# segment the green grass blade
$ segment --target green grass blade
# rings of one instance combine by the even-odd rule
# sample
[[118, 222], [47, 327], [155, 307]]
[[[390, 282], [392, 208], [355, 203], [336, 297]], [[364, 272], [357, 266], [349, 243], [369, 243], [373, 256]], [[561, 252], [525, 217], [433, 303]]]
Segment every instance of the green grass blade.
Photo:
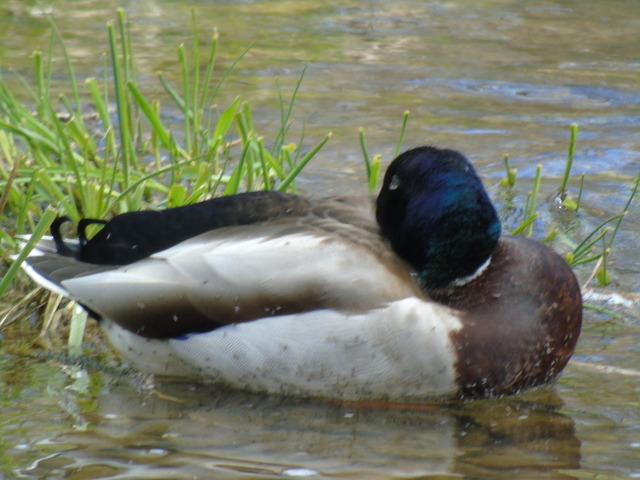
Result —
[[45, 235], [54, 219], [56, 218], [57, 212], [51, 208], [47, 208], [44, 212], [29, 239], [16, 258], [12, 263], [4, 276], [0, 282], [0, 298], [9, 287], [11, 283], [22, 263], [44, 235]]
[[216, 59], [218, 40], [218, 33], [215, 29], [211, 38], [211, 42], [209, 52], [209, 54], [206, 66], [205, 73], [202, 84], [202, 88], [199, 101], [199, 104], [203, 106], [203, 109], [207, 105], [206, 101], [209, 96], [209, 86], [210, 86]]
[[127, 82], [127, 86], [137, 104], [140, 108], [151, 125], [154, 134], [158, 136], [164, 148], [169, 149], [172, 142], [170, 133], [163, 125], [159, 116], [154, 108], [153, 108], [142, 94], [135, 83], [131, 81]]
[[246, 143], [243, 150], [239, 161], [231, 175], [231, 176], [225, 187], [223, 195], [230, 195], [238, 193], [243, 170], [244, 170], [246, 160], [250, 146], [250, 143]]
[[195, 9], [191, 8], [192, 30], [192, 34], [193, 40], [192, 45], [193, 65], [191, 77], [191, 109], [193, 113], [192, 119], [193, 143], [193, 155], [195, 156], [199, 150], [199, 134], [201, 125], [202, 111], [201, 105], [199, 101], [200, 63], [199, 37], [196, 19]]
[[43, 150], [51, 152], [61, 156], [61, 151], [58, 144], [40, 133], [35, 131], [24, 128], [21, 128], [15, 125], [3, 122], [0, 122], [0, 128], [1, 128], [19, 135], [25, 139], [32, 147], [38, 150]]
[[158, 77], [166, 91], [174, 101], [179, 109], [183, 112], [186, 112], [187, 108], [186, 104], [184, 100], [180, 95], [167, 81], [161, 73]]
[[154, 171], [143, 176], [130, 184], [127, 188], [122, 190], [111, 202], [105, 210], [105, 212], [110, 212], [115, 211], [115, 206], [126, 198], [128, 194], [129, 194], [137, 188], [152, 179], [156, 177], [175, 170], [188, 166], [193, 160], [189, 159], [182, 162], [176, 163]]
[[108, 146], [111, 150], [111, 152], [116, 152], [117, 148], [115, 139], [113, 126], [111, 122], [111, 118], [109, 114], [108, 103], [102, 96], [96, 78], [90, 78], [86, 80], [85, 84], [88, 88], [101, 122], [105, 131], [106, 141]]
[[619, 218], [615, 225], [610, 239], [608, 244], [606, 248], [610, 249], [617, 234], [623, 219], [626, 215], [637, 193], [640, 186], [640, 174], [635, 178], [634, 186], [630, 195], [626, 203], [622, 213]]
[[68, 75], [75, 104], [75, 114], [80, 115], [82, 114], [79, 90], [72, 62], [62, 35], [56, 25], [51, 15], [45, 15], [46, 18], [62, 50]]
[[[525, 212], [524, 218], [526, 219], [538, 216], [535, 214], [537, 197], [539, 192], [541, 181], [541, 177], [542, 165], [538, 164], [536, 167], [536, 174], [534, 179], [534, 183]], [[533, 222], [528, 222], [524, 232], [527, 237], [531, 236], [533, 232]]]
[[[289, 124], [295, 102], [308, 66], [305, 65], [302, 72], [297, 81], [286, 111], [284, 109], [284, 101], [280, 94], [281, 119], [281, 125], [272, 147], [272, 152], [276, 152], [283, 146], [286, 141], [286, 135], [289, 129]], [[280, 89], [277, 90], [281, 95]]]
[[234, 70], [236, 66], [246, 55], [250, 51], [254, 44], [252, 42], [243, 52], [224, 72], [221, 78], [214, 89], [209, 95], [206, 102], [202, 103], [205, 105], [212, 105], [216, 96], [224, 83]]
[[535, 221], [538, 217], [536, 213], [525, 218], [511, 233], [511, 235], [520, 235], [524, 234], [529, 231], [529, 230]]
[[375, 155], [371, 164], [371, 168], [369, 177], [368, 182], [368, 190], [370, 194], [376, 193], [377, 189], [381, 167], [382, 162], [381, 161], [382, 155]]
[[325, 138], [301, 159], [288, 174], [286, 178], [277, 186], [276, 191], [283, 191], [287, 189], [297, 176], [307, 164], [327, 142], [328, 142], [332, 135], [330, 132]]
[[283, 168], [282, 164], [273, 156], [271, 152], [265, 148], [263, 143], [262, 145], [261, 150], [261, 157], [267, 162], [268, 166], [281, 180], [286, 178], [287, 174]]
[[132, 146], [130, 136], [130, 121], [128, 113], [128, 108], [125, 91], [125, 82], [122, 71], [121, 63], [118, 57], [115, 33], [113, 21], [107, 23], [111, 56], [111, 65], [113, 70], [114, 84], [118, 117], [120, 141], [120, 146], [122, 158], [122, 168], [124, 175], [124, 187], [127, 188], [130, 182], [129, 175], [130, 170], [134, 166], [133, 159]]
[[194, 156], [193, 143], [194, 139], [192, 133], [191, 122], [194, 116], [191, 103], [191, 98], [189, 80], [189, 69], [185, 51], [184, 44], [182, 44], [177, 48], [178, 56], [181, 69], [182, 88], [183, 110], [184, 119], [183, 124], [183, 130], [185, 142], [185, 150]]
[[402, 145], [406, 131], [407, 124], [410, 112], [406, 110], [403, 115], [403, 120], [399, 136], [394, 153], [394, 158], [398, 156], [402, 147]]
[[230, 106], [222, 112], [218, 119], [213, 135], [213, 138], [216, 142], [218, 139], [223, 140], [227, 134], [234, 120], [240, 101], [240, 97], [236, 97], [236, 98]]
[[264, 145], [264, 140], [261, 136], [258, 139], [258, 156], [260, 161], [260, 165], [262, 173], [263, 185], [263, 189], [268, 190], [272, 189], [272, 184], [270, 172], [267, 159], [266, 158], [266, 149]]
[[560, 189], [561, 194], [563, 198], [566, 193], [566, 189], [575, 154], [575, 150], [577, 138], [578, 130], [578, 126], [576, 123], [572, 123], [570, 127], [571, 129], [571, 134], [566, 164]]
[[363, 154], [363, 158], [365, 163], [367, 178], [370, 180], [372, 172], [372, 160], [367, 148], [364, 130], [361, 126], [358, 130], [359, 143]]
[[515, 186], [516, 180], [517, 169], [511, 167], [509, 154], [503, 154], [503, 161], [506, 173], [506, 177], [502, 179], [501, 184], [504, 186], [512, 187]]

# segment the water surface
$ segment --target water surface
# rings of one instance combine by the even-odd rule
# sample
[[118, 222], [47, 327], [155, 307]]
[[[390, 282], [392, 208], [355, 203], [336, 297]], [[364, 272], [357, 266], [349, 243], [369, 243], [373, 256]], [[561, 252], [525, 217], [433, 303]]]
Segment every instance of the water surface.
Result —
[[[543, 164], [542, 206], [534, 235], [543, 239], [552, 225], [575, 225], [576, 236], [623, 208], [640, 165], [640, 3], [635, 1], [444, 1], [292, 1], [196, 2], [152, 0], [111, 1], [55, 0], [49, 3], [81, 79], [101, 74], [107, 43], [105, 25], [121, 6], [127, 11], [142, 84], [149, 92], [160, 91], [155, 73], [161, 71], [177, 82], [177, 44], [190, 42], [190, 8], [195, 7], [200, 28], [220, 33], [220, 66], [229, 66], [248, 46], [253, 45], [229, 80], [219, 102], [224, 103], [239, 95], [252, 103], [259, 130], [268, 138], [279, 125], [277, 85], [288, 96], [306, 65], [306, 73], [296, 107], [291, 140], [304, 132], [307, 147], [330, 131], [335, 135], [302, 178], [301, 187], [310, 194], [364, 191], [363, 170], [357, 139], [357, 127], [364, 127], [372, 154], [381, 153], [387, 163], [395, 147], [403, 111], [411, 111], [404, 147], [427, 143], [460, 149], [473, 160], [510, 227], [516, 224], [537, 165]], [[624, 320], [586, 309], [584, 330], [574, 359], [556, 386], [506, 399], [386, 409], [221, 392], [212, 387], [161, 382], [104, 369], [118, 364], [102, 345], [88, 347], [88, 356], [101, 358], [98, 366], [74, 367], [65, 362], [33, 356], [34, 350], [15, 347], [35, 333], [28, 326], [5, 328], [0, 346], [0, 470], [9, 478], [272, 478], [276, 477], [580, 479], [584, 478], [640, 478], [640, 271], [638, 202], [623, 223], [610, 260], [614, 282], [608, 287], [596, 287], [588, 302], [620, 312]], [[30, 55], [35, 48], [47, 51], [50, 33], [47, 21], [30, 2], [8, 0], [0, 8], [0, 64], [32, 80]], [[585, 173], [585, 191], [578, 216], [555, 210], [551, 200], [563, 171], [571, 122], [581, 125], [571, 190], [575, 195], [579, 175]], [[509, 153], [520, 178], [513, 192], [499, 187], [504, 153]], [[56, 90], [68, 89], [61, 56], [54, 57]], [[569, 248], [563, 236], [553, 245], [563, 252]], [[586, 282], [592, 270], [578, 269], [581, 282]]]

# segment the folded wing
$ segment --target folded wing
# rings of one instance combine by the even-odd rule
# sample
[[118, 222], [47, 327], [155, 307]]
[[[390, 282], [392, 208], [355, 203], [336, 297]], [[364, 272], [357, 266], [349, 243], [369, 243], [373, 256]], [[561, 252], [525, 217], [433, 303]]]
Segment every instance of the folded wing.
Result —
[[[406, 269], [380, 237], [369, 209], [343, 211], [338, 205], [321, 205], [306, 214], [247, 225], [218, 228], [199, 235], [129, 265], [115, 266], [96, 265], [50, 254], [30, 259], [30, 267], [42, 277], [57, 285], [99, 317], [109, 318], [129, 331], [148, 338], [173, 338], [192, 333], [209, 331], [227, 324], [246, 322], [270, 316], [287, 315], [322, 309], [331, 309], [354, 313], [363, 312], [391, 301], [421, 294]], [[349, 216], [349, 222], [341, 221], [344, 214]]]

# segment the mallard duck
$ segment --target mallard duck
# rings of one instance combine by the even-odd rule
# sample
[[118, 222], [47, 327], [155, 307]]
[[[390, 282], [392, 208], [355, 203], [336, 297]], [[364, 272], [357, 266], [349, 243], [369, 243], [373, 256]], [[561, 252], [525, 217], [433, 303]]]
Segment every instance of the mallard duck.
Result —
[[115, 216], [90, 240], [85, 234], [86, 225], [101, 221], [85, 220], [79, 224], [76, 244], [62, 239], [59, 219], [52, 228], [52, 236], [42, 241], [24, 264], [28, 273], [43, 286], [76, 300], [100, 321], [110, 340], [125, 359], [146, 372], [204, 380], [253, 391], [352, 400], [417, 401], [435, 397], [470, 397], [509, 394], [553, 381], [565, 367], [575, 347], [581, 327], [582, 305], [579, 286], [571, 269], [557, 253], [539, 243], [523, 237], [502, 236], [500, 220], [474, 168], [464, 156], [456, 151], [424, 146], [404, 152], [389, 165], [377, 201], [366, 197], [312, 198], [268, 191], [237, 194], [168, 210], [132, 212]]

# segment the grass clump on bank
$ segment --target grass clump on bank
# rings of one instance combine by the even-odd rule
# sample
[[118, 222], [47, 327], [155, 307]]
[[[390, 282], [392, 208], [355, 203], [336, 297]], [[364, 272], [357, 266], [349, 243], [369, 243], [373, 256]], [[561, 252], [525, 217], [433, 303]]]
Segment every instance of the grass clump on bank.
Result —
[[[33, 57], [36, 86], [32, 87], [24, 78], [17, 77], [28, 100], [23, 103], [11, 91], [0, 72], [0, 153], [3, 158], [0, 168], [0, 222], [10, 227], [0, 236], [0, 258], [4, 259], [17, 248], [15, 236], [30, 232], [36, 241], [47, 230], [57, 212], [77, 221], [84, 217], [103, 219], [118, 213], [145, 208], [171, 207], [188, 204], [219, 195], [261, 189], [296, 191], [296, 176], [329, 139], [330, 134], [315, 146], [306, 148], [286, 140], [299, 82], [288, 102], [281, 98], [281, 126], [275, 137], [267, 141], [255, 131], [250, 105], [238, 97], [223, 109], [217, 108], [218, 93], [238, 60], [216, 80], [214, 73], [218, 42], [216, 32], [211, 36], [205, 51], [201, 50], [199, 33], [193, 17], [193, 43], [188, 50], [183, 44], [177, 49], [181, 84], [175, 87], [161, 74], [159, 80], [174, 112], [177, 107], [184, 119], [178, 135], [164, 122], [160, 100], [146, 97], [136, 78], [136, 67], [124, 13], [119, 9], [116, 22], [107, 24], [110, 63], [102, 79], [88, 78], [82, 90], [61, 36], [53, 22], [50, 48], [46, 56], [37, 51]], [[61, 48], [71, 86], [71, 100], [62, 94], [57, 100], [53, 98], [51, 66], [55, 45]], [[14, 274], [11, 269], [5, 276], [0, 287], [0, 294], [6, 289]], [[91, 98], [91, 106], [87, 109], [81, 99]]]

